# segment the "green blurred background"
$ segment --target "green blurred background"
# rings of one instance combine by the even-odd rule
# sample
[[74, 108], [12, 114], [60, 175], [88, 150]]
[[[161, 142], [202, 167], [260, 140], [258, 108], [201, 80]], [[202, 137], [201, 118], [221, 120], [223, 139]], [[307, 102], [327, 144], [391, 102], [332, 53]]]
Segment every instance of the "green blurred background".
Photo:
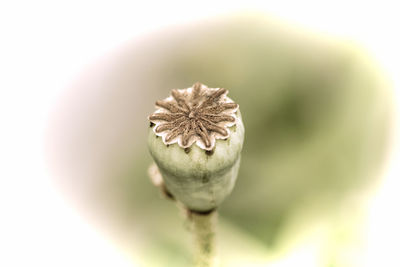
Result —
[[356, 266], [357, 256], [349, 256], [361, 241], [362, 220], [369, 197], [377, 186], [385, 158], [392, 110], [391, 91], [373, 60], [358, 46], [348, 41], [335, 39], [258, 15], [237, 15], [171, 28], [150, 34], [105, 56], [84, 72], [61, 101], [54, 116], [49, 144], [53, 163], [58, 173], [56, 183], [90, 221], [94, 222], [123, 249], [128, 252], [132, 250], [143, 266], [190, 266], [191, 240], [184, 217], [173, 203], [162, 198], [147, 176], [147, 169], [152, 161], [146, 147], [148, 124], [147, 117], [154, 109], [155, 100], [165, 98], [173, 88], [186, 88], [199, 81], [211, 87], [223, 87], [229, 89], [229, 96], [239, 104], [246, 130], [240, 173], [234, 191], [219, 209], [220, 219], [218, 238], [222, 266], [277, 266], [289, 258], [292, 252], [306, 250], [315, 266]]

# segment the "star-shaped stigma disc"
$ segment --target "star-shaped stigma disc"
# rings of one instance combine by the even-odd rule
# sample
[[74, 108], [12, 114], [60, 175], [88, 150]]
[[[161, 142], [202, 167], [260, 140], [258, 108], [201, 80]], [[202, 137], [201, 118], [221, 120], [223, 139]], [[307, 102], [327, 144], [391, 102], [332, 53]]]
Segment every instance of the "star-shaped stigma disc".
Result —
[[229, 137], [230, 133], [229, 127], [235, 125], [237, 120], [236, 113], [238, 109], [238, 104], [234, 103], [227, 95], [228, 91], [222, 88], [210, 88], [200, 83], [196, 83], [192, 87], [185, 89], [173, 89], [170, 96], [163, 100], [156, 101], [157, 110], [149, 117], [154, 133], [158, 136], [162, 137], [163, 142], [168, 145], [175, 143], [184, 148], [188, 148], [195, 142], [202, 149], [209, 151], [214, 148], [216, 139], [225, 139]]

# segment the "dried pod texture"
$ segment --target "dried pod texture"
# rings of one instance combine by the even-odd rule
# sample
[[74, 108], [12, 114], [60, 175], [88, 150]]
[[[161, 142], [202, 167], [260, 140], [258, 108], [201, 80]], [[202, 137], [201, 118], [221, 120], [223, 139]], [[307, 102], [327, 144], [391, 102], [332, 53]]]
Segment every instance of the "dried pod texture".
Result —
[[156, 135], [162, 137], [163, 142], [167, 145], [176, 143], [183, 148], [188, 148], [194, 143], [204, 150], [210, 151], [214, 148], [216, 139], [227, 139], [230, 135], [229, 127], [236, 125], [237, 117], [236, 112], [239, 106], [230, 99], [227, 95], [228, 91], [222, 88], [210, 88], [198, 82], [191, 87], [186, 89], [173, 89], [170, 96], [163, 100], [156, 101], [157, 110], [149, 117], [150, 122], [155, 124], [153, 130]]

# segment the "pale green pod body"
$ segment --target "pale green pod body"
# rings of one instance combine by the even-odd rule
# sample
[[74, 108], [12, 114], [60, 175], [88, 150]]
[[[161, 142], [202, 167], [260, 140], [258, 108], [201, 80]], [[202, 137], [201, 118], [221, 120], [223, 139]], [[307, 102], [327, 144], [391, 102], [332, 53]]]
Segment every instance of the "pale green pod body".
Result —
[[205, 212], [215, 209], [232, 191], [237, 178], [240, 162], [240, 156], [244, 139], [244, 127], [238, 105], [227, 97], [228, 90], [217, 88], [209, 88], [197, 82], [192, 88], [181, 90], [173, 90], [171, 96], [161, 101], [157, 101], [156, 105], [159, 109], [148, 118], [151, 122], [148, 138], [148, 146], [151, 154], [162, 176], [165, 187], [174, 197], [192, 211]]
[[231, 127], [231, 136], [226, 140], [216, 140], [216, 144], [212, 154], [193, 144], [188, 153], [176, 143], [168, 146], [163, 143], [162, 138], [155, 135], [152, 129], [149, 130], [148, 142], [149, 150], [161, 173], [166, 187], [172, 195], [190, 209], [196, 211], [207, 211], [216, 208], [232, 191], [237, 178], [240, 162], [240, 155], [244, 139], [244, 128], [239, 111], [239, 114], [236, 125]]

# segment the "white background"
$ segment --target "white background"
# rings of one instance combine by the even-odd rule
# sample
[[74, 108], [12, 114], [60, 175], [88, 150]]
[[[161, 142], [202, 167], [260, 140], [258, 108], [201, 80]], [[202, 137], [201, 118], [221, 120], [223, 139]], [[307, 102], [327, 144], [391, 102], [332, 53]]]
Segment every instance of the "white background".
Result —
[[[318, 31], [335, 35], [360, 43], [371, 52], [388, 75], [396, 90], [397, 112], [399, 108], [400, 69], [399, 10], [396, 1], [275, 1], [204, 1], [195, 1], [4, 1], [0, 3], [0, 266], [132, 266], [132, 261], [83, 220], [75, 212], [52, 187], [44, 158], [43, 143], [48, 119], [57, 99], [84, 67], [125, 43], [160, 28], [241, 10], [263, 10], [274, 17]], [[400, 184], [397, 130], [394, 134], [393, 154], [384, 183], [371, 204], [368, 226], [368, 245], [365, 254], [365, 266], [400, 266], [396, 249], [399, 245], [399, 215], [395, 211], [400, 201]]]

